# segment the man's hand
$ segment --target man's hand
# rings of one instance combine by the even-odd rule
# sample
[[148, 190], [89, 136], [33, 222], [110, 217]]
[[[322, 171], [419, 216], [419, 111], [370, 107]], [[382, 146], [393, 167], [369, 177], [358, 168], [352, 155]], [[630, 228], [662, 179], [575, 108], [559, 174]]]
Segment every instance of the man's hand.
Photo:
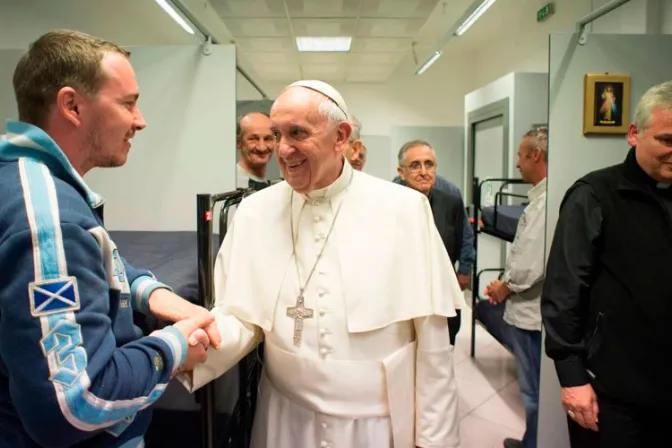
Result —
[[493, 280], [487, 287], [485, 291], [485, 295], [489, 297], [490, 303], [494, 305], [501, 303], [505, 300], [511, 295], [511, 291], [506, 283], [499, 280]]
[[491, 305], [496, 305], [499, 303], [497, 299], [497, 297], [498, 297], [496, 293], [499, 281], [497, 280], [490, 282], [484, 291], [484, 295], [488, 297], [488, 300]]
[[470, 283], [470, 275], [468, 274], [461, 274], [457, 273], [457, 279], [459, 284], [462, 291], [466, 290]]
[[[197, 316], [210, 316], [210, 313], [204, 308], [194, 304], [163, 288], [153, 290], [148, 300], [150, 312], [158, 318], [172, 322], [177, 322]], [[221, 337], [216, 324], [214, 320], [204, 329], [209, 339], [210, 345], [219, 350], [221, 343]]]
[[208, 313], [207, 315], [202, 315], [183, 320], [172, 325], [179, 330], [184, 335], [188, 342], [188, 353], [184, 364], [179, 367], [178, 371], [185, 371], [192, 370], [195, 365], [206, 361], [207, 357], [207, 350], [209, 338], [204, 329], [214, 322], [214, 316]]
[[584, 428], [598, 431], [598, 417], [599, 409], [596, 395], [591, 385], [587, 384], [582, 386], [574, 387], [566, 387], [561, 389], [561, 402], [564, 409], [571, 418]]

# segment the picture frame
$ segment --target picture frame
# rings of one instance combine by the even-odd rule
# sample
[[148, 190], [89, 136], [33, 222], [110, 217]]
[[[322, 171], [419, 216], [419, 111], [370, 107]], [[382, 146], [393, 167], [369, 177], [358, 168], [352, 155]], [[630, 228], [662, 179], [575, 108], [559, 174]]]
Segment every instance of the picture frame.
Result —
[[630, 76], [621, 74], [586, 74], [584, 82], [584, 110], [583, 135], [598, 134], [627, 134], [630, 123]]

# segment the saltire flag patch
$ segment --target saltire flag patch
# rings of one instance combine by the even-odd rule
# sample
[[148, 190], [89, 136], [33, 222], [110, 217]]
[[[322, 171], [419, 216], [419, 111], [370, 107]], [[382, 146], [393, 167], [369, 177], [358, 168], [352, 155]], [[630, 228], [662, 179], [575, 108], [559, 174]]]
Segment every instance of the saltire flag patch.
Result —
[[77, 279], [74, 277], [62, 277], [62, 278], [30, 283], [29, 288], [29, 294], [31, 310], [31, 316], [36, 317], [57, 313], [80, 310], [80, 302], [77, 285]]

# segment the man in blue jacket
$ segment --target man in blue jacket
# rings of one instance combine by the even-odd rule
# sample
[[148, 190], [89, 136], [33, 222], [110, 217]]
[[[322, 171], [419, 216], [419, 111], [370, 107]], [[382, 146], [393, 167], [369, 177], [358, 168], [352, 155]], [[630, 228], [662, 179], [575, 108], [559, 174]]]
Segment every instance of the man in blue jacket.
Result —
[[[0, 137], [0, 196], [3, 202], [0, 217], [0, 417], [0, 445], [15, 447], [140, 447], [151, 418], [149, 407], [161, 396], [174, 372], [205, 360], [207, 344], [219, 345], [219, 337], [210, 314], [175, 295], [147, 271], [134, 268], [123, 259], [102, 223], [103, 198], [88, 188], [82, 177], [92, 168], [124, 165], [135, 133], [146, 127], [137, 105], [138, 89], [128, 52], [111, 43], [78, 32], [58, 31], [40, 37], [18, 63], [13, 79], [20, 121], [7, 121], [7, 134]], [[141, 338], [133, 324], [133, 311], [148, 313], [178, 323]]]

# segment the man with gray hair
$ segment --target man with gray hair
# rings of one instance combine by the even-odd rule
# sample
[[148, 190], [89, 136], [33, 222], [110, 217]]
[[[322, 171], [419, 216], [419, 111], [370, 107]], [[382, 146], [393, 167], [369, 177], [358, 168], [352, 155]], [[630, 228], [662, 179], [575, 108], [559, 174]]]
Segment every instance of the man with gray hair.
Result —
[[354, 169], [361, 171], [366, 163], [366, 149], [361, 140], [361, 129], [362, 127], [360, 122], [354, 115], [350, 115], [350, 121], [352, 132], [345, 150], [345, 157]]
[[[462, 226], [460, 251], [458, 261], [459, 261], [457, 275], [458, 281], [462, 290], [466, 290], [469, 285], [471, 272], [475, 261], [476, 254], [474, 248], [474, 236], [473, 229], [469, 221], [466, 212], [464, 215], [464, 223]], [[462, 193], [457, 186], [440, 175], [436, 173], [435, 177], [434, 188], [438, 191], [456, 197], [464, 204]], [[398, 174], [393, 180], [395, 184], [408, 185]], [[403, 164], [403, 155], [400, 153], [398, 157], [400, 166]]]
[[[517, 166], [523, 180], [534, 185], [527, 193], [529, 201], [519, 221], [514, 240], [509, 251], [502, 280], [494, 280], [488, 286], [485, 292], [491, 303], [479, 303], [476, 313], [487, 327], [494, 326], [494, 330], [503, 336], [504, 342], [511, 347], [517, 362], [518, 379], [523, 403], [526, 411], [526, 430], [522, 440], [508, 439], [504, 441], [504, 448], [535, 448], [537, 444], [537, 433], [541, 348], [541, 323], [540, 300], [544, 280], [547, 154], [548, 130], [544, 127], [532, 129], [525, 134], [519, 146]], [[504, 304], [503, 321], [497, 312], [499, 304]]]
[[[398, 172], [400, 177], [406, 185], [427, 196], [431, 207], [434, 220], [442, 241], [451, 261], [454, 265], [462, 249], [462, 236], [466, 218], [465, 208], [461, 199], [457, 196], [443, 192], [435, 187], [436, 172], [437, 164], [435, 151], [428, 142], [421, 140], [414, 140], [406, 143], [402, 146], [398, 154]], [[457, 335], [461, 325], [461, 308], [463, 304], [461, 299], [456, 305], [456, 317], [448, 319], [449, 335], [451, 344], [455, 345]]]
[[251, 443], [252, 448], [292, 447], [405, 448], [455, 448], [459, 446], [457, 396], [453, 364], [453, 348], [447, 339], [447, 318], [455, 316], [455, 305], [462, 293], [434, 222], [426, 196], [353, 169], [343, 156], [352, 130], [346, 103], [335, 88], [321, 81], [301, 81], [288, 86], [277, 98], [271, 110], [272, 128], [277, 141], [276, 157], [286, 180], [255, 193], [242, 202], [219, 252], [215, 268], [215, 317], [224, 342], [220, 350], [209, 350], [207, 363], [179, 377], [191, 392], [228, 371], [263, 339], [265, 363]]
[[637, 105], [627, 138], [631, 147], [623, 163], [592, 172], [581, 178], [568, 190], [563, 201], [549, 256], [541, 307], [546, 334], [546, 352], [554, 361], [561, 388], [561, 402], [568, 416], [572, 447], [613, 447], [620, 448], [666, 446], [670, 443], [667, 429], [672, 413], [672, 344], [670, 340], [670, 317], [672, 313], [672, 290], [669, 286], [672, 254], [672, 89], [672, 81], [650, 87]]

